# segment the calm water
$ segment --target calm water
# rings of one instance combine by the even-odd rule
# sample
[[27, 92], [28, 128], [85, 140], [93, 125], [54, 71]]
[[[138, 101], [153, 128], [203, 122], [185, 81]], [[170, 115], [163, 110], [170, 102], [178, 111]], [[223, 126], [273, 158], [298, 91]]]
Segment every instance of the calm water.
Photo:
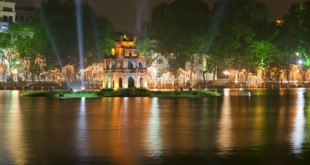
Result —
[[0, 164], [10, 165], [29, 164], [145, 164], [294, 164], [298, 163], [303, 164], [310, 160], [310, 91], [306, 89], [291, 89], [271, 90], [260, 89], [251, 91], [252, 96], [236, 96], [243, 92], [224, 90], [225, 96], [196, 99], [148, 98], [113, 98], [91, 99], [66, 99], [60, 100], [56, 99], [21, 97], [19, 91], [0, 91]]

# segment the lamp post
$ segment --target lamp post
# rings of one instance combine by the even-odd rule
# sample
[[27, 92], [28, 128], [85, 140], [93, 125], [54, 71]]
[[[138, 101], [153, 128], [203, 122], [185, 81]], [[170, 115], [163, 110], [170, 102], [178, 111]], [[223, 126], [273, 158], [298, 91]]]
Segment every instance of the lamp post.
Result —
[[224, 70], [223, 73], [227, 79], [227, 82], [229, 82], [229, 74], [230, 74], [228, 70]]

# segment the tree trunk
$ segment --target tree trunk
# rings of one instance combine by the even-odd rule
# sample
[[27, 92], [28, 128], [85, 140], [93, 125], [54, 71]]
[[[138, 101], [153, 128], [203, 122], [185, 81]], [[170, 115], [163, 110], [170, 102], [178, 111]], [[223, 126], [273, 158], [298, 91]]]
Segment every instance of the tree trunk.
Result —
[[151, 60], [149, 64], [148, 63], [148, 67], [151, 67], [153, 62], [159, 57], [160, 53], [156, 53], [158, 54], [154, 57], [156, 58], [151, 58]]
[[216, 64], [213, 72], [213, 82], [215, 82], [217, 73], [217, 66]]
[[190, 72], [191, 70], [190, 75], [190, 84], [191, 82], [190, 86], [192, 89], [193, 85], [193, 80], [192, 75], [193, 77], [194, 62], [194, 58], [192, 57], [191, 57], [191, 68]]
[[203, 81], [205, 86], [206, 84], [206, 79], [205, 75], [207, 72], [208, 71], [203, 71]]

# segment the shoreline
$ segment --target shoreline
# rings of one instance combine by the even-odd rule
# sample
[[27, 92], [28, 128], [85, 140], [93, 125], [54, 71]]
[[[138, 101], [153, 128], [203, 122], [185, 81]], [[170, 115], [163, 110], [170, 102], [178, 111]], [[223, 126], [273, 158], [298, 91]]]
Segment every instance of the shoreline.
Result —
[[56, 98], [60, 99], [73, 98], [95, 98], [114, 97], [157, 97], [166, 98], [164, 97], [171, 98], [198, 98], [214, 96], [219, 96], [221, 95], [217, 92], [206, 90], [181, 91], [134, 91], [126, 90], [122, 91], [118, 90], [120, 91], [80, 91], [76, 92], [70, 91], [28, 91], [24, 93], [21, 94], [21, 96], [26, 97], [41, 97]]
[[[297, 83], [292, 82], [288, 83], [287, 82], [280, 84], [282, 83], [271, 82], [267, 82], [257, 86], [246, 84], [238, 83], [240, 84], [235, 84], [215, 83], [217, 84], [208, 83], [204, 85], [200, 84], [201, 85], [197, 84], [193, 89], [197, 90], [208, 89], [230, 88], [310, 88], [310, 83], [307, 82]], [[68, 90], [69, 88], [68, 86], [64, 85], [65, 86], [50, 85], [42, 83], [43, 84], [38, 85], [30, 86], [11, 84], [6, 84], [0, 83], [0, 90], [33, 90], [37, 90], [46, 91], [51, 89], [56, 90]], [[180, 87], [164, 86], [156, 88], [157, 87], [150, 87], [149, 90], [152, 91], [175, 91], [180, 89]], [[85, 88], [86, 91], [100, 90], [101, 86], [98, 84], [94, 85], [87, 85]], [[185, 86], [183, 91], [185, 91], [189, 90], [189, 86]]]

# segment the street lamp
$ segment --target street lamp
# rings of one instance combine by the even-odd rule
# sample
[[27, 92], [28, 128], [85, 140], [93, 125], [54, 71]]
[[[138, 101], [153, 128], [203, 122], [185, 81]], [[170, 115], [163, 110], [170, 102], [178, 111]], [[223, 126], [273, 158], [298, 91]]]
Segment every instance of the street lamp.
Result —
[[226, 77], [227, 75], [227, 82], [229, 82], [229, 74], [230, 74], [228, 70], [224, 70], [223, 73]]
[[227, 76], [229, 75], [229, 71], [225, 70], [224, 72], [223, 70], [223, 74]]

